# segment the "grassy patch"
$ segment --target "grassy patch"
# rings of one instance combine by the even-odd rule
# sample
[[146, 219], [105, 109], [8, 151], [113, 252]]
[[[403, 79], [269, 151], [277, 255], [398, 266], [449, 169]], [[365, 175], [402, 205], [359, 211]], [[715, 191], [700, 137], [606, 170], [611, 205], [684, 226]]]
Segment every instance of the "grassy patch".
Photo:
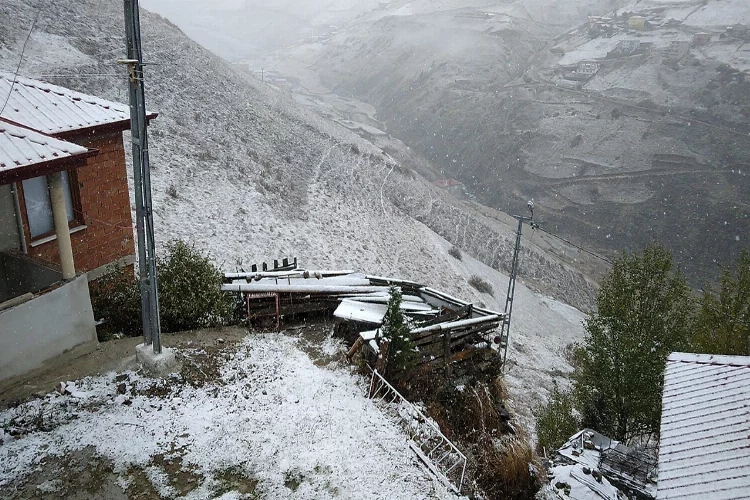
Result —
[[232, 466], [215, 472], [214, 477], [219, 485], [213, 492], [215, 496], [220, 496], [226, 493], [234, 491], [243, 495], [247, 495], [251, 498], [260, 498], [260, 494], [257, 490], [258, 482], [240, 466]]

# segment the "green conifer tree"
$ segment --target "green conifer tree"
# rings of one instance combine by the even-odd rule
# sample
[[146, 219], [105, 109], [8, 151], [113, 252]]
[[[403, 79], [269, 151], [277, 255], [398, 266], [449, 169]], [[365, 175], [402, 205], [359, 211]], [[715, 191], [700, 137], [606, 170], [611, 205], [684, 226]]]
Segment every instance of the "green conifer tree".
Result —
[[390, 286], [390, 298], [380, 331], [381, 338], [389, 343], [388, 347], [386, 369], [386, 377], [397, 380], [404, 376], [416, 363], [416, 349], [411, 339], [409, 329], [400, 307], [402, 300], [401, 290], [397, 287]]

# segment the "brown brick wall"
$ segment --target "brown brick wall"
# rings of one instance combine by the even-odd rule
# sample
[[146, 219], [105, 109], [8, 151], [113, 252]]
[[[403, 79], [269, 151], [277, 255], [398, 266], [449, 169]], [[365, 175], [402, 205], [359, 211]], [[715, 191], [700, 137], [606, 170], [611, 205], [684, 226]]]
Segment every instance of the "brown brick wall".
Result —
[[[88, 227], [71, 235], [76, 271], [86, 272], [115, 261], [120, 258], [134, 254], [133, 230], [122, 134], [118, 133], [91, 138], [66, 138], [68, 141], [99, 150], [99, 154], [89, 159], [87, 165], [77, 170], [74, 175], [80, 199], [81, 214], [77, 214], [77, 218]], [[49, 262], [60, 263], [56, 240], [34, 247], [29, 246], [29, 254]], [[26, 223], [27, 241], [31, 241]], [[74, 200], [77, 193], [73, 193]]]

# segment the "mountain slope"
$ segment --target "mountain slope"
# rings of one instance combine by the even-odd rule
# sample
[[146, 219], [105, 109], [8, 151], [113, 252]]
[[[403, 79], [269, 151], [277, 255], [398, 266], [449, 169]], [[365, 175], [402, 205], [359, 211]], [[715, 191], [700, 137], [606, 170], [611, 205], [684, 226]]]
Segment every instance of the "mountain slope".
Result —
[[[326, 40], [287, 48], [265, 65], [301, 79], [299, 88], [324, 95], [327, 90], [374, 105], [381, 129], [405, 142], [446, 174], [459, 180], [484, 204], [511, 213], [533, 197], [543, 226], [604, 254], [637, 249], [655, 240], [669, 248], [696, 287], [717, 279], [717, 263], [729, 264], [747, 244], [750, 210], [746, 200], [750, 194], [750, 136], [747, 121], [750, 87], [744, 71], [749, 63], [742, 26], [750, 23], [744, 1], [649, 1], [612, 4], [619, 16], [604, 23], [605, 32], [593, 21], [560, 34], [560, 28], [516, 16], [513, 5], [474, 7], [438, 12], [414, 7], [422, 3], [410, 1], [411, 11], [394, 10], [358, 22]], [[577, 63], [607, 56], [621, 41], [638, 42], [650, 48], [631, 56], [602, 59], [597, 73], [589, 82], [567, 80]], [[676, 63], [663, 55], [673, 42], [688, 42], [701, 30], [713, 34], [710, 44], [693, 48]], [[641, 14], [652, 23], [647, 30], [628, 29], [627, 16]], [[740, 24], [732, 31], [726, 29], [729, 20]]]

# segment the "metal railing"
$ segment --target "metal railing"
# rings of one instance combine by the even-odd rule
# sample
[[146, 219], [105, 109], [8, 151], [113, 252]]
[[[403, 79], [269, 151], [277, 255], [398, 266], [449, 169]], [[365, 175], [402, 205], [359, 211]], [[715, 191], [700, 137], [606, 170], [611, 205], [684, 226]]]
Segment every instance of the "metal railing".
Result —
[[369, 388], [368, 397], [373, 400], [380, 409], [406, 431], [410, 439], [410, 446], [432, 473], [448, 487], [457, 493], [461, 492], [466, 469], [467, 459], [449, 439], [444, 436], [437, 425], [427, 416], [400, 394], [377, 370], [373, 370]]

